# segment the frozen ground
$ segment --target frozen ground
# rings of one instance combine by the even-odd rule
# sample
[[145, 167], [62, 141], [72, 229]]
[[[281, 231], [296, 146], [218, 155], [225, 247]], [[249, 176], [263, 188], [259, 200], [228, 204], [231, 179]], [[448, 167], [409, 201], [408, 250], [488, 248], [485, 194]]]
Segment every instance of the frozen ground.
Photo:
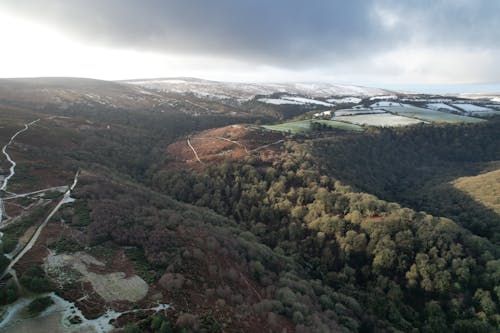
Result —
[[416, 119], [395, 115], [387, 113], [382, 114], [368, 114], [364, 115], [342, 116], [336, 117], [332, 120], [347, 122], [359, 125], [373, 126], [382, 127], [387, 127], [402, 126], [418, 124], [424, 121]]

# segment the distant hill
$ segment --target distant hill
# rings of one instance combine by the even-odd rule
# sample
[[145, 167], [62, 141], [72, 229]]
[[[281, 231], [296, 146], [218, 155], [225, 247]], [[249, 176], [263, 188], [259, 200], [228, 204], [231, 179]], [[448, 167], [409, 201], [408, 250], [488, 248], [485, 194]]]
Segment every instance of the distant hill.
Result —
[[131, 85], [144, 87], [156, 90], [183, 93], [191, 92], [200, 96], [210, 96], [224, 98], [231, 98], [250, 99], [258, 95], [271, 95], [275, 93], [287, 93], [320, 98], [324, 98], [334, 96], [365, 96], [386, 95], [391, 93], [390, 91], [378, 88], [374, 88], [351, 85], [344, 85], [318, 82], [314, 83], [247, 83], [211, 81], [193, 78], [159, 78], [157, 79], [151, 79], [120, 81]]
[[[47, 331], [87, 328], [97, 322], [107, 326], [99, 331], [150, 332], [297, 332], [495, 332], [500, 323], [499, 304], [500, 216], [485, 206], [499, 194], [488, 186], [497, 183], [498, 173], [476, 175], [496, 169], [500, 156], [499, 117], [473, 123], [425, 123], [404, 127], [368, 127], [345, 131], [346, 123], [310, 118], [316, 113], [328, 114], [345, 104], [361, 104], [349, 112], [360, 111], [375, 103], [395, 108], [382, 100], [408, 104], [410, 97], [384, 95], [372, 97], [331, 98], [308, 96], [323, 86], [275, 85], [234, 85], [235, 96], [251, 96], [251, 88], [271, 96], [226, 98], [230, 84], [190, 79], [175, 79], [184, 90], [158, 90], [141, 84], [65, 78], [0, 79], [0, 184], [5, 190], [0, 192], [0, 233], [0, 294], [1, 332], [44, 331], [41, 322], [55, 326]], [[412, 107], [426, 116], [438, 111], [423, 108], [429, 103], [456, 104], [456, 100], [413, 95]], [[24, 311], [51, 301], [57, 304], [36, 318], [25, 318]], [[261, 125], [272, 119], [302, 118], [273, 126]], [[213, 95], [201, 95], [197, 87], [213, 88], [223, 87]], [[483, 106], [489, 101], [466, 102], [461, 107]], [[295, 131], [292, 125], [308, 127], [307, 131]], [[450, 185], [457, 178], [460, 191]], [[336, 90], [332, 84], [324, 95]]]
[[20, 79], [0, 79], [0, 102], [17, 105], [32, 106], [39, 108], [49, 105], [55, 105], [61, 109], [69, 108], [75, 105], [102, 106], [113, 108], [137, 109], [138, 108], [151, 108], [163, 100], [161, 97], [145, 90], [138, 86], [127, 85], [115, 82], [91, 79], [79, 78], [24, 78]]

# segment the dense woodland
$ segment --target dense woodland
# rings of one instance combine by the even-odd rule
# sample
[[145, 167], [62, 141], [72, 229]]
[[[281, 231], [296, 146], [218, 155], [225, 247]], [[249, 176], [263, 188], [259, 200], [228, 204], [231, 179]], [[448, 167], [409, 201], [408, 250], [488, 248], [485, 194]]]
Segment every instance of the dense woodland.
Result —
[[[372, 195], [356, 192], [320, 172], [310, 152], [310, 144], [290, 144], [281, 159], [270, 165], [264, 166], [252, 159], [241, 162], [229, 162], [208, 168], [204, 173], [191, 173], [159, 172], [153, 182], [155, 188], [179, 200], [214, 209], [218, 213], [233, 218], [242, 226], [255, 234], [257, 239], [277, 252], [292, 258], [306, 271], [307, 281], [316, 281], [361, 304], [358, 312], [342, 303], [317, 295], [323, 302], [324, 310], [330, 309], [343, 318], [339, 322], [354, 331], [366, 332], [384, 328], [405, 331], [440, 332], [451, 329], [457, 332], [492, 332], [499, 324], [498, 303], [500, 295], [499, 280], [500, 265], [497, 248], [487, 240], [476, 236], [447, 218], [439, 218], [378, 199]], [[309, 323], [306, 311], [302, 317]]]
[[[136, 263], [136, 270], [147, 282], [158, 284], [183, 314], [175, 318], [144, 318], [126, 329], [131, 332], [177, 331], [176, 323], [185, 321], [192, 331], [221, 332], [221, 322], [238, 331], [245, 331], [244, 323], [264, 323], [266, 329], [289, 327], [299, 332], [498, 332], [500, 324], [500, 261], [498, 245], [498, 216], [468, 200], [463, 201], [463, 209], [456, 210], [453, 196], [447, 182], [460, 176], [476, 173], [486, 163], [499, 159], [499, 121], [467, 126], [417, 126], [399, 129], [371, 129], [364, 133], [339, 133], [313, 140], [304, 137], [290, 138], [279, 157], [267, 162], [254, 158], [211, 165], [202, 170], [165, 170], [165, 146], [192, 131], [241, 122], [240, 118], [225, 116], [191, 116], [181, 113], [81, 110], [75, 115], [74, 111], [56, 111], [63, 115], [74, 115], [77, 131], [62, 126], [34, 127], [32, 135], [51, 143], [34, 145], [27, 151], [35, 160], [59, 164], [72, 171], [81, 168], [83, 172], [74, 195], [78, 200], [56, 215], [77, 231], [74, 239], [63, 239], [50, 246], [58, 251], [69, 251], [126, 246], [128, 258]], [[20, 281], [29, 288], [36, 289], [45, 278], [36, 267]], [[1, 298], [16, 299], [16, 291], [11, 282], [0, 290]], [[22, 183], [23, 179], [13, 177], [13, 183]], [[99, 126], [87, 126], [89, 120]], [[20, 163], [19, 168], [30, 168]]]
[[363, 135], [336, 136], [331, 138], [313, 141], [314, 156], [318, 158], [324, 172], [365, 192], [374, 194], [384, 199], [401, 203], [419, 211], [423, 210], [437, 216], [447, 216], [478, 235], [488, 238], [493, 242], [500, 246], [500, 217], [496, 213], [454, 188], [449, 182], [463, 176], [476, 175], [484, 169], [488, 169], [488, 163], [500, 161], [500, 117], [482, 124], [445, 126], [415, 126], [404, 128], [393, 128], [371, 129]]

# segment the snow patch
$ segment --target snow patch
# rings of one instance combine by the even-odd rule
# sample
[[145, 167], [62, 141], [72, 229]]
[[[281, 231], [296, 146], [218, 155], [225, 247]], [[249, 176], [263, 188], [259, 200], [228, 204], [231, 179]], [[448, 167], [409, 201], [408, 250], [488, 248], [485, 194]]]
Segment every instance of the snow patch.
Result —
[[281, 98], [286, 100], [295, 101], [304, 104], [313, 104], [325, 106], [330, 107], [334, 105], [332, 104], [321, 101], [307, 98], [290, 96], [282, 96]]
[[377, 102], [369, 106], [372, 108], [389, 107], [401, 107], [402, 105], [401, 103], [386, 101], [380, 101], [382, 102]]
[[227, 96], [231, 98], [249, 100], [253, 98], [257, 95], [271, 95], [275, 93], [283, 93], [296, 95], [307, 96], [314, 98], [329, 98], [335, 96], [364, 96], [387, 95], [388, 91], [383, 89], [326, 83], [248, 83], [208, 81], [196, 79], [158, 79], [152, 80], [125, 81], [121, 83], [129, 84], [159, 91], [180, 93], [183, 94], [191, 93], [202, 96]]
[[262, 98], [257, 100], [260, 102], [262, 102], [267, 104], [280, 105], [286, 104], [293, 105], [301, 105], [305, 104], [297, 101], [289, 100], [278, 99], [266, 98]]
[[395, 95], [383, 95], [381, 96], [374, 96], [369, 99], [371, 100], [396, 100], [399, 98]]
[[350, 103], [357, 104], [362, 101], [362, 99], [357, 97], [346, 97], [344, 98], [332, 98], [325, 100], [328, 102], [336, 104], [345, 104]]
[[427, 106], [429, 109], [438, 111], [441, 110], [445, 110], [455, 112], [459, 111], [459, 110], [449, 105], [442, 103], [428, 103]]
[[489, 112], [494, 110], [485, 107], [479, 106], [472, 104], [451, 104], [454, 106], [467, 112]]

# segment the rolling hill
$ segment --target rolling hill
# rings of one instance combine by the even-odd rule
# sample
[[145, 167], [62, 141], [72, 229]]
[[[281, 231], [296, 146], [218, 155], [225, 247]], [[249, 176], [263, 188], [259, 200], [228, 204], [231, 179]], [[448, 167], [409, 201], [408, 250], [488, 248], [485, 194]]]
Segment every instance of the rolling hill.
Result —
[[[211, 96], [169, 91], [133, 84], [77, 79], [26, 79], [0, 81], [0, 145], [3, 149], [0, 167], [2, 213], [0, 253], [0, 330], [11, 332], [51, 328], [97, 332], [440, 332], [495, 332], [499, 322], [499, 244], [498, 213], [487, 207], [497, 192], [481, 192], [480, 187], [497, 181], [495, 162], [499, 160], [498, 119], [464, 124], [429, 124], [392, 128], [333, 128], [327, 119], [308, 124], [308, 131], [279, 131], [258, 122], [276, 119], [280, 109], [253, 99], [236, 104]], [[235, 96], [253, 96], [253, 90], [235, 86]], [[302, 118], [312, 112], [307, 105], [292, 110]], [[228, 94], [216, 84], [209, 91]]]

